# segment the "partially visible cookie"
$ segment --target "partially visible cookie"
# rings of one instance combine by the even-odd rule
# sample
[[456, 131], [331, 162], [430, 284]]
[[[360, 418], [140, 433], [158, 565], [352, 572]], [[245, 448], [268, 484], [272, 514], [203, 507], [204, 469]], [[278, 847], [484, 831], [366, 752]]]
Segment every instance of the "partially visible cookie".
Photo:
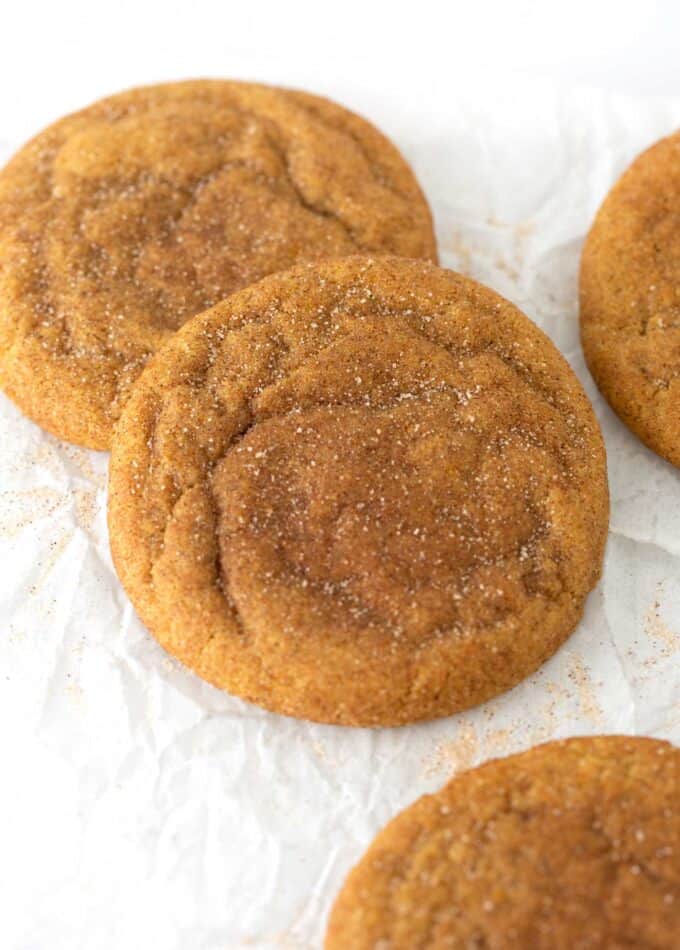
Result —
[[605, 199], [588, 236], [582, 255], [580, 287], [581, 335], [585, 358], [601, 391], [617, 414], [652, 450], [680, 467], [680, 131], [649, 148], [633, 162]]
[[112, 428], [128, 388], [150, 355], [187, 319], [243, 286], [300, 261], [366, 251], [437, 259], [430, 212], [413, 174], [394, 146], [369, 123], [330, 101], [305, 93], [237, 82], [195, 81], [138, 88], [103, 100], [50, 126], [20, 150], [0, 173], [0, 385], [28, 416], [61, 438], [97, 449], [108, 449]]
[[457, 777], [436, 794], [424, 796], [385, 826], [347, 879], [330, 915], [325, 950], [468, 950], [475, 947], [490, 950], [578, 950], [587, 948], [653, 950], [676, 950], [680, 933], [680, 751], [667, 743], [643, 738], [605, 736], [548, 743], [509, 758], [495, 760]]
[[208, 681], [277, 712], [330, 723], [387, 725], [440, 716], [474, 705], [514, 685], [548, 658], [573, 630], [600, 572], [609, 514], [604, 449], [592, 408], [571, 369], [546, 337], [510, 303], [475, 282], [423, 262], [357, 257], [305, 266], [262, 280], [187, 323], [152, 360], [135, 385], [116, 428], [110, 468], [109, 521], [112, 550], [119, 577], [142, 618], [163, 646]]

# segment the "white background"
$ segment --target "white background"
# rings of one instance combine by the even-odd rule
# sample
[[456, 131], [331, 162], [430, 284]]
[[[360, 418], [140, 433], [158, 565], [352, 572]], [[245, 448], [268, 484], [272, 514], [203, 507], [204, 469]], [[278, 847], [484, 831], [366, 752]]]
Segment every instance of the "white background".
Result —
[[216, 950], [320, 947], [325, 915], [346, 871], [382, 823], [420, 794], [439, 785], [456, 769], [554, 736], [604, 731], [653, 734], [680, 741], [678, 650], [680, 627], [680, 482], [677, 471], [648, 452], [621, 426], [596, 393], [578, 349], [576, 279], [580, 242], [600, 199], [634, 153], [680, 124], [680, 5], [676, 2], [503, 2], [437, 3], [207, 2], [5, 3], [0, 41], [0, 159], [58, 115], [128, 85], [206, 75], [258, 79], [322, 92], [367, 115], [391, 135], [413, 164], [435, 211], [442, 261], [494, 285], [544, 327], [569, 359], [592, 397], [607, 439], [613, 513], [604, 579], [589, 601], [583, 623], [562, 651], [535, 676], [504, 697], [461, 717], [402, 730], [341, 730], [298, 723], [262, 712], [203, 685], [163, 655], [136, 621], [112, 573], [105, 536], [105, 456], [73, 449], [45, 436], [0, 396], [0, 947], [10, 950]]
[[564, 84], [583, 83], [635, 95], [680, 95], [680, 5], [674, 0], [472, 0], [465, 2], [344, 0], [340, 3], [261, 0], [121, 0], [105, 4], [93, 2], [19, 0], [5, 3], [0, 40], [0, 111], [3, 135], [20, 140], [64, 112], [126, 86], [168, 79], [201, 76], [234, 76], [290, 83], [307, 83], [320, 92], [346, 89], [345, 98], [351, 101], [354, 90], [367, 84], [387, 98], [412, 84], [414, 104], [432, 88], [469, 82], [482, 75], [501, 86], [508, 73], [550, 77]]

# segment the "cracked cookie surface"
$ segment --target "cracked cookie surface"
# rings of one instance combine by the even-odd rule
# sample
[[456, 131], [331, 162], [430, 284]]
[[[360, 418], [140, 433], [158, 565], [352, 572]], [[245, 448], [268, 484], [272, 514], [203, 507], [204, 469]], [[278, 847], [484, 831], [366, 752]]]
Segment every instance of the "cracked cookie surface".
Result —
[[581, 264], [580, 295], [581, 338], [587, 363], [601, 391], [621, 419], [647, 446], [675, 465], [680, 467], [680, 131], [649, 148], [633, 162], [605, 199], [585, 243]]
[[421, 261], [351, 258], [300, 267], [264, 279], [188, 322], [152, 360], [133, 388], [114, 435], [110, 471], [109, 522], [113, 555], [120, 578], [143, 620], [165, 648], [213, 684], [278, 712], [335, 724], [395, 724], [450, 714], [507, 689], [538, 667], [572, 631], [600, 571], [609, 512], [603, 443], [590, 405], [572, 371], [546, 337], [517, 309], [484, 286]]
[[105, 99], [50, 126], [19, 151], [0, 174], [0, 384], [26, 414], [59, 437], [94, 448], [108, 448], [113, 425], [129, 387], [151, 354], [185, 321], [241, 287], [301, 261], [365, 251], [437, 259], [430, 212], [412, 172], [392, 144], [369, 123], [334, 103], [305, 93], [237, 82], [196, 81], [139, 88]]
[[634, 737], [602, 736], [549, 743], [503, 759], [494, 760], [456, 777], [436, 794], [424, 796], [385, 826], [346, 881], [331, 913], [325, 950], [437, 950], [465, 948], [560, 950], [587, 948], [666, 950], [676, 947], [680, 924], [680, 751], [666, 742]]

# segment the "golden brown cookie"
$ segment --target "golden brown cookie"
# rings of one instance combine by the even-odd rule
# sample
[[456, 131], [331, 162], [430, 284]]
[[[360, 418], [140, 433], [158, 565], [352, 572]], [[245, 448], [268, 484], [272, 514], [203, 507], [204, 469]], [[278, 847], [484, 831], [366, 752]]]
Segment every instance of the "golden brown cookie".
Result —
[[582, 255], [580, 289], [582, 343], [587, 363], [603, 395], [618, 415], [651, 449], [680, 467], [680, 131], [654, 145], [636, 159], [607, 196], [589, 233]]
[[430, 212], [411, 170], [391, 143], [367, 122], [332, 102], [301, 92], [235, 82], [197, 81], [140, 88], [108, 98], [55, 123], [26, 145], [0, 173], [0, 385], [28, 416], [59, 437], [97, 449], [109, 448], [111, 430], [127, 390], [149, 357], [187, 318], [211, 306], [235, 290], [297, 262], [364, 251], [437, 259]]
[[676, 950], [680, 931], [680, 751], [664, 741], [617, 736], [603, 736], [548, 743], [507, 758], [495, 760], [455, 778], [436, 794], [422, 797], [385, 827], [348, 877], [331, 913], [325, 946], [327, 950], [466, 950], [477, 947], [489, 950], [576, 950], [588, 948], [651, 950]]
[[213, 684], [277, 712], [331, 723], [387, 725], [450, 714], [506, 690], [539, 666], [573, 630], [600, 571], [609, 512], [603, 443], [592, 409], [571, 369], [545, 336], [509, 302], [471, 280], [422, 262], [357, 257], [295, 268], [245, 289], [186, 324], [152, 360], [133, 389], [115, 432], [110, 471], [109, 525], [114, 559], [120, 577], [142, 619], [165, 648]]

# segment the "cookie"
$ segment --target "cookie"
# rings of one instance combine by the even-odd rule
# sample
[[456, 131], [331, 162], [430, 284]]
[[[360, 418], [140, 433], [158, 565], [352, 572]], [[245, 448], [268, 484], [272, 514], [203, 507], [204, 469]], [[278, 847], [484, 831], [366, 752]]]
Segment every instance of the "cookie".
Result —
[[328, 723], [385, 725], [447, 715], [505, 691], [539, 666], [567, 637], [581, 617], [585, 597], [599, 577], [607, 527], [608, 499], [603, 443], [592, 409], [571, 369], [545, 336], [510, 303], [473, 281], [423, 262], [357, 257], [305, 266], [262, 280], [187, 323], [151, 361], [131, 392], [115, 431], [110, 470], [109, 521], [112, 550], [119, 577], [143, 620], [162, 645], [206, 680], [273, 711]]
[[149, 357], [185, 321], [241, 287], [301, 261], [365, 251], [437, 259], [430, 212], [412, 172], [393, 145], [369, 123], [332, 102], [305, 93], [236, 82], [196, 81], [140, 88], [108, 98], [57, 122], [28, 143], [0, 173], [0, 385], [28, 416], [61, 438], [96, 449], [108, 449], [113, 425], [129, 387]]
[[680, 132], [662, 140], [638, 157], [610, 192], [599, 211], [583, 249], [580, 280], [580, 312], [582, 344], [587, 363], [600, 390], [619, 417], [650, 448], [675, 465], [680, 467]]
[[581, 948], [676, 948], [680, 927], [680, 750], [665, 742], [631, 737], [602, 736], [548, 743], [507, 758], [495, 760], [455, 778], [436, 794], [423, 796], [382, 830], [346, 881], [332, 911], [325, 944], [326, 950], [419, 950], [483, 948], [490, 950], [577, 950]]

